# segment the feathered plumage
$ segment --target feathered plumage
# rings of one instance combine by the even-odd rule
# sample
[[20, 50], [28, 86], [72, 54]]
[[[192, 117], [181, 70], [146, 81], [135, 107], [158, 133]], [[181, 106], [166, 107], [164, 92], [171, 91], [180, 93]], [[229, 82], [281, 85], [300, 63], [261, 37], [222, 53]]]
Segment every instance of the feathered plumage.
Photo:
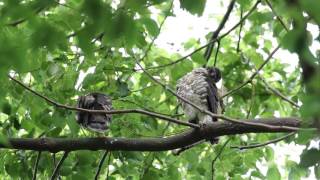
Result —
[[[184, 76], [178, 80], [177, 87], [177, 94], [191, 101], [203, 109], [208, 110], [213, 113], [217, 113], [220, 105], [219, 100], [218, 90], [215, 83], [217, 83], [221, 78], [221, 74], [218, 68], [213, 67], [211, 68], [199, 68], [195, 69]], [[191, 122], [204, 124], [210, 121], [217, 121], [217, 119], [210, 116], [204, 113], [202, 113], [198, 110], [190, 105], [180, 100], [179, 100], [186, 115], [192, 120]]]
[[[78, 123], [84, 127], [97, 132], [102, 132], [106, 131], [109, 127], [111, 120], [112, 116], [109, 114], [93, 114], [85, 112], [78, 111], [76, 115], [76, 119]], [[91, 93], [89, 94], [84, 96], [80, 96], [78, 100], [77, 107], [80, 108], [94, 110], [111, 110], [112, 108], [112, 102], [111, 98], [104, 94], [100, 93]]]

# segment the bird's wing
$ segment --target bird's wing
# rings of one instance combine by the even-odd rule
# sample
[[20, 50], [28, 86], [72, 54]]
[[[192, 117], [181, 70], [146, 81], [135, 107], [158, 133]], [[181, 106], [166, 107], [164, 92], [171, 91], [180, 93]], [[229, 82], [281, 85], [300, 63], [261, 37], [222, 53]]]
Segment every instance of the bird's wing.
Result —
[[[218, 107], [218, 95], [217, 88], [213, 80], [209, 78], [207, 78], [208, 86], [208, 94], [207, 98], [208, 106], [209, 111], [213, 113], [217, 113]], [[216, 119], [213, 120], [216, 121]]]

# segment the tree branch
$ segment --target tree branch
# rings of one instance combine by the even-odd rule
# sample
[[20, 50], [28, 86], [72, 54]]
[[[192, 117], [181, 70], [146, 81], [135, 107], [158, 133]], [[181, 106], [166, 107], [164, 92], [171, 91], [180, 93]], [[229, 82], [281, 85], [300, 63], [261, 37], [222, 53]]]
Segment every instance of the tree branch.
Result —
[[[243, 24], [244, 23], [241, 23], [239, 29], [238, 39], [236, 52], [239, 53], [240, 51], [240, 47], [241, 35]], [[243, 10], [241, 6], [240, 8], [240, 19], [241, 21], [243, 14]]]
[[54, 170], [54, 171], [51, 177], [51, 180], [55, 180], [62, 165], [64, 161], [67, 157], [69, 153], [69, 151], [65, 151], [62, 157]]
[[215, 173], [214, 165], [217, 160], [222, 154], [222, 153], [226, 146], [230, 141], [232, 139], [228, 138], [230, 139], [226, 140], [226, 142], [225, 142], [220, 150], [212, 161], [211, 165], [212, 175], [212, 180], [214, 180], [214, 171]]
[[36, 180], [37, 173], [39, 161], [41, 156], [41, 151], [39, 151], [37, 155], [36, 161], [34, 167], [33, 176], [32, 180]]
[[[229, 4], [226, 12], [222, 20], [217, 28], [213, 33], [210, 39], [210, 42], [216, 39], [217, 39], [218, 36], [221, 30], [222, 30], [230, 15], [235, 3], [235, 0], [231, 0]], [[213, 42], [208, 45], [204, 55], [204, 58], [208, 61], [210, 59], [214, 45], [214, 42]]]
[[[102, 150], [115, 151], [119, 150], [128, 151], [162, 151], [171, 150], [184, 147], [205, 139], [209, 139], [213, 137], [238, 134], [251, 133], [261, 133], [284, 132], [293, 132], [293, 130], [284, 129], [282, 128], [274, 129], [258, 126], [252, 126], [244, 124], [238, 124], [227, 122], [213, 122], [199, 129], [192, 129], [182, 133], [172, 136], [160, 138], [123, 138], [119, 137], [113, 138], [108, 137], [86, 138], [39, 138], [35, 139], [27, 138], [7, 138], [8, 144], [0, 143], [0, 148], [43, 151], [57, 152], [62, 151], [91, 150]], [[255, 123], [265, 124], [278, 127], [287, 126], [287, 127], [298, 128], [300, 125], [300, 121], [295, 118], [274, 118], [270, 119], [260, 119], [250, 120]]]
[[98, 180], [99, 175], [104, 162], [107, 155], [108, 155], [109, 151], [107, 150], [106, 150], [103, 155], [99, 163], [99, 165], [95, 176], [95, 180]]
[[297, 132], [292, 132], [288, 134], [279, 138], [269, 141], [265, 142], [266, 143], [256, 144], [245, 146], [233, 146], [230, 148], [235, 148], [240, 150], [249, 149], [260, 147], [268, 145], [274, 143], [276, 143], [285, 139], [295, 134]]
[[162, 65], [150, 67], [145, 68], [146, 70], [162, 68], [176, 64], [180, 62], [181, 62], [189, 57], [205, 48], [211, 44], [219, 40], [220, 40], [226, 36], [234, 30], [243, 23], [243, 21], [247, 19], [256, 9], [259, 3], [260, 5], [261, 1], [262, 0], [257, 0], [257, 1], [254, 5], [249, 11], [246, 15], [244, 15], [242, 19], [231, 28], [228, 31], [217, 38], [212, 40], [206, 44], [202, 46], [190, 53], [170, 63]]
[[[169, 87], [151, 75], [148, 71], [144, 69], [140, 63], [138, 62], [142, 60], [143, 59], [137, 60], [134, 56], [133, 58], [135, 59], [136, 63], [143, 72], [152, 80], [161, 86], [166, 90], [184, 102], [190, 105], [195, 108], [201, 112], [209, 115], [214, 118], [218, 118], [227, 121], [235, 123], [250, 125], [258, 127], [263, 127], [276, 130], [277, 129], [282, 128], [280, 129], [293, 130], [297, 130], [297, 128], [288, 127], [284, 126], [279, 127], [261, 123], [257, 123], [248, 121], [243, 121], [229, 117], [219, 114], [215, 114], [205, 109], [203, 109], [194, 103], [187, 99], [179, 95], [173, 90]], [[251, 81], [250, 79], [253, 79], [264, 66], [271, 58], [274, 53], [281, 47], [279, 45], [269, 56], [267, 59], [259, 68], [250, 78], [247, 82], [243, 83], [243, 85], [233, 90], [228, 94], [230, 94], [238, 90]], [[224, 96], [220, 97], [223, 98]]]
[[43, 99], [49, 103], [59, 108], [62, 108], [75, 111], [79, 111], [91, 113], [95, 113], [112, 114], [119, 114], [136, 113], [148, 115], [154, 117], [161, 119], [178, 124], [188, 126], [194, 128], [199, 128], [199, 125], [183, 121], [163, 115], [159, 113], [149, 111], [140, 109], [134, 109], [114, 110], [107, 111], [103, 110], [94, 110], [79, 108], [61, 104], [33, 90], [21, 82], [14, 78], [10, 76], [8, 76], [9, 78], [18, 84], [34, 94], [39, 97]]
[[221, 98], [221, 99], [234, 93], [252, 81], [255, 77], [266, 64], [270, 61], [272, 57], [280, 47], [280, 45], [278, 45], [269, 55], [267, 58], [261, 65], [250, 77], [250, 78], [243, 83], [239, 85], [239, 86], [232, 90], [231, 90], [219, 98]]
[[268, 5], [272, 12], [276, 17], [277, 19], [287, 32], [289, 31], [289, 29], [280, 17], [279, 15], [278, 17], [278, 15], [274, 9], [271, 4], [268, 0], [265, 0], [266, 4]]
[[290, 99], [288, 98], [279, 91], [276, 89], [270, 86], [266, 80], [261, 76], [259, 76], [263, 83], [266, 87], [268, 89], [272, 92], [277, 96], [281, 98], [283, 100], [289, 103], [295, 107], [297, 108], [301, 107], [299, 105]]

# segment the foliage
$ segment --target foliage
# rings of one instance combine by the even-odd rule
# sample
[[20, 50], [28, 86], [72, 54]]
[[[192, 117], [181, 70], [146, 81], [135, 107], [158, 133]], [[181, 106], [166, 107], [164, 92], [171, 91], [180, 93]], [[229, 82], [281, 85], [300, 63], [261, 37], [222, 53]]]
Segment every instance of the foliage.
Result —
[[[65, 2], [50, 0], [2, 0], [0, 4], [0, 83], [1, 106], [0, 121], [0, 142], [5, 142], [7, 137], [73, 137], [96, 136], [85, 130], [81, 130], [75, 121], [74, 112], [54, 107], [8, 79], [7, 74], [14, 76], [38, 92], [61, 103], [75, 105], [77, 96], [95, 91], [107, 93], [113, 97], [113, 105], [115, 109], [143, 108], [161, 113], [174, 115], [182, 112], [177, 106], [176, 98], [151, 80], [136, 67], [135, 58], [140, 58], [147, 54], [141, 62], [150, 73], [171, 87], [175, 87], [176, 80], [194, 68], [202, 66], [206, 63], [202, 56], [203, 50], [177, 63], [165, 66], [185, 54], [171, 54], [150, 43], [161, 33], [161, 24], [168, 17], [174, 17], [171, 0], [122, 0], [118, 1], [102, 0], [70, 0]], [[274, 115], [301, 117], [306, 124], [320, 124], [319, 64], [320, 59], [309, 51], [309, 47], [315, 41], [319, 42], [320, 37], [313, 37], [306, 27], [310, 23], [319, 27], [320, 20], [319, 2], [315, 0], [271, 1], [273, 12], [266, 1], [262, 1], [249, 17], [245, 19], [241, 30], [240, 51], [237, 50], [239, 27], [220, 40], [220, 50], [217, 56], [217, 66], [222, 70], [224, 86], [229, 90], [233, 89], [250, 77], [276, 46], [267, 36], [271, 34], [282, 48], [301, 55], [316, 69], [316, 73], [305, 87], [299, 67], [289, 72], [285, 70], [290, 66], [290, 60], [273, 58], [263, 69], [260, 76], [252, 80], [252, 82], [227, 98], [225, 112], [226, 116], [241, 118], [270, 117]], [[225, 138], [221, 138], [218, 145], [202, 144], [187, 151], [178, 156], [174, 156], [169, 152], [111, 152], [110, 161], [103, 164], [100, 177], [106, 177], [109, 166], [109, 179], [205, 179], [212, 176], [211, 162], [221, 149]], [[272, 147], [267, 146], [240, 152], [227, 146], [216, 162], [214, 176], [218, 179], [249, 179], [253, 178], [262, 179], [298, 179], [309, 175], [309, 170], [313, 167], [316, 178], [319, 178], [320, 156], [319, 148], [310, 148], [310, 140], [316, 138], [316, 134], [303, 131], [287, 141], [305, 145], [305, 149], [301, 155], [301, 164], [288, 160], [283, 168], [277, 164]], [[155, 118], [139, 114], [121, 114], [113, 116], [113, 121], [109, 136], [118, 137], [151, 137], [177, 134], [186, 127], [166, 123]], [[0, 150], [0, 176], [4, 179], [32, 178], [33, 166], [38, 152], [15, 150]], [[93, 179], [103, 152], [78, 151], [71, 152], [64, 162], [59, 174], [66, 179]], [[281, 136], [284, 134], [248, 134], [232, 137], [229, 144], [244, 145], [254, 142], [264, 142]], [[46, 179], [51, 176], [54, 168], [53, 155], [48, 152], [43, 152], [39, 162], [38, 179]], [[206, 7], [206, 1], [180, 0], [180, 8], [200, 17], [205, 8], [222, 8], [220, 7]], [[300, 110], [282, 100], [266, 87], [262, 79], [297, 104], [304, 104]], [[238, 0], [232, 13], [240, 15], [240, 11], [247, 13], [255, 2], [248, 0]], [[198, 39], [190, 39], [182, 46], [187, 50], [194, 50], [200, 46]], [[255, 163], [264, 161], [268, 162], [268, 169], [266, 173], [262, 173]], [[286, 27], [294, 27], [288, 31], [278, 19], [280, 16]], [[63, 155], [58, 152], [56, 162]], [[209, 64], [215, 59], [212, 54]], [[159, 68], [147, 68], [166, 65]], [[216, 17], [219, 21], [223, 15]]]

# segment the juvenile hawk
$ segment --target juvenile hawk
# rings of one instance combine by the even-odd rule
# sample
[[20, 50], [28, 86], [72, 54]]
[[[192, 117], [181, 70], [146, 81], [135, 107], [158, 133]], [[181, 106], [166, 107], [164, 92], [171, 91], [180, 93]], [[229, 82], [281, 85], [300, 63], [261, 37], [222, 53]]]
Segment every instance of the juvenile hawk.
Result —
[[[108, 129], [111, 122], [111, 118], [112, 118], [111, 114], [93, 114], [85, 112], [78, 111], [76, 115], [76, 119], [78, 124], [82, 125], [84, 127], [94, 131], [102, 133]], [[89, 94], [84, 96], [80, 96], [78, 100], [77, 107], [80, 108], [94, 110], [111, 110], [112, 108], [112, 102], [111, 98], [104, 94], [100, 93], [91, 93]]]
[[[215, 83], [217, 83], [221, 78], [221, 74], [219, 69], [214, 67], [207, 68], [198, 68], [188, 73], [177, 81], [177, 94], [189, 100], [201, 108], [209, 111], [216, 114], [220, 105], [219, 100], [218, 90]], [[202, 113], [197, 109], [190, 105], [180, 100], [178, 100], [181, 104], [185, 114], [190, 118], [193, 123], [205, 124], [212, 121], [217, 121], [217, 119], [210, 116], [204, 113]]]

